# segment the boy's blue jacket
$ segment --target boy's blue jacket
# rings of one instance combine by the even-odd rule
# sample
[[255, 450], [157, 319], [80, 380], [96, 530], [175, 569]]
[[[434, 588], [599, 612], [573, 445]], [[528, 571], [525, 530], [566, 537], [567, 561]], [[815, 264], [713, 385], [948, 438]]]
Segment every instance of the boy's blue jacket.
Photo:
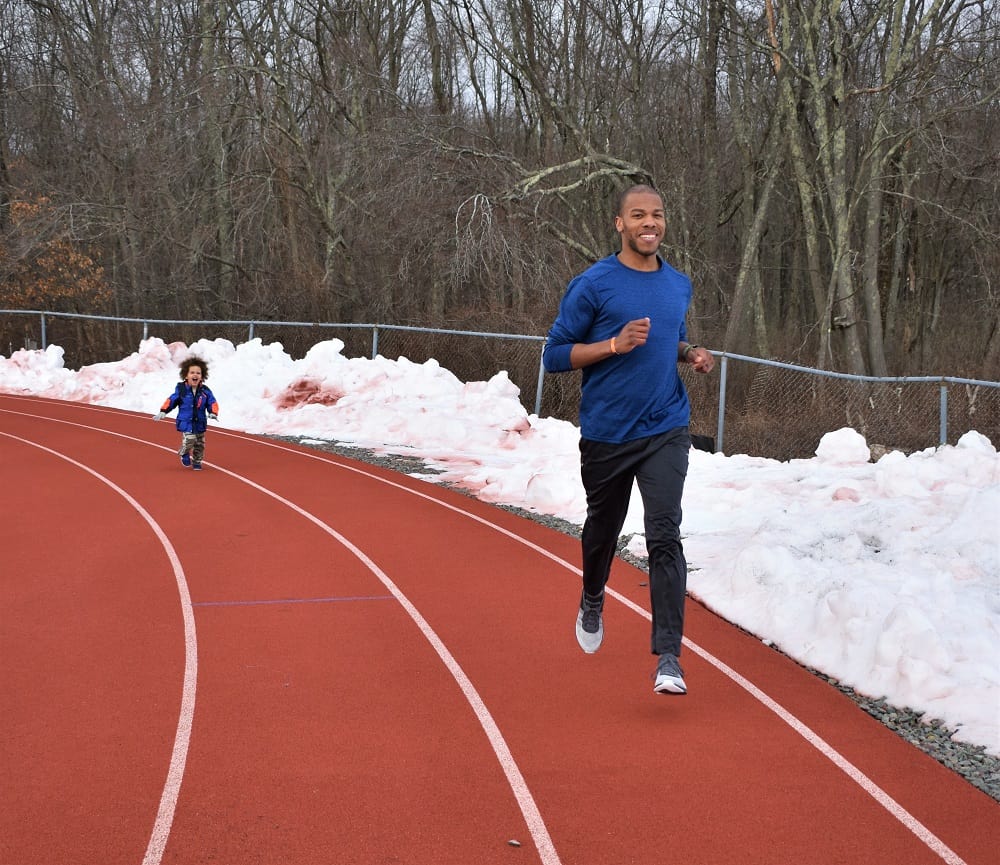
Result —
[[203, 433], [207, 428], [207, 413], [218, 414], [219, 406], [211, 390], [205, 385], [200, 385], [194, 390], [183, 381], [177, 384], [173, 394], [165, 400], [160, 410], [166, 414], [178, 407], [176, 430], [186, 433]]

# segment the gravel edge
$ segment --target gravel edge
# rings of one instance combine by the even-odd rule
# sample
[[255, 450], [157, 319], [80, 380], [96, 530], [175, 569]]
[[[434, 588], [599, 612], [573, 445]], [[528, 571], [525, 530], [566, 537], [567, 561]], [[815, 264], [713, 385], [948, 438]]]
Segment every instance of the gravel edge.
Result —
[[[984, 747], [955, 741], [953, 737], [955, 732], [944, 726], [939, 720], [927, 719], [920, 713], [904, 707], [892, 706], [882, 699], [870, 698], [814, 669], [800, 665], [850, 698], [864, 711], [908, 742], [963, 778], [996, 801], [1000, 802], [1000, 758], [989, 755]], [[434, 472], [419, 458], [378, 452], [371, 449], [334, 442], [324, 442], [311, 438], [268, 436], [273, 439], [292, 443], [307, 448], [335, 454], [400, 473], [426, 475]], [[580, 527], [563, 520], [506, 505], [491, 505], [569, 535], [579, 537]], [[622, 542], [619, 548], [619, 557], [648, 574], [647, 560], [630, 555]], [[470, 492], [454, 485], [445, 486], [466, 496], [474, 497]], [[772, 650], [780, 652], [778, 648], [770, 646]]]

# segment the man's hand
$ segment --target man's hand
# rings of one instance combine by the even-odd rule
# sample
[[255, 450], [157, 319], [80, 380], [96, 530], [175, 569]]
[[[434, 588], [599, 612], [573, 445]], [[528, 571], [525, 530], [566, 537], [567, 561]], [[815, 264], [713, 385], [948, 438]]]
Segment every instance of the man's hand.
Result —
[[650, 328], [650, 319], [646, 317], [628, 322], [615, 338], [615, 354], [625, 354], [638, 347], [645, 345], [648, 339]]
[[686, 362], [690, 364], [696, 372], [705, 373], [711, 372], [715, 364], [713, 355], [705, 348], [699, 346], [691, 349], [686, 353]]
[[628, 322], [614, 337], [590, 344], [578, 343], [571, 348], [570, 362], [573, 369], [579, 369], [620, 354], [626, 354], [646, 344], [651, 326], [649, 317]]
[[216, 413], [210, 412], [208, 414], [208, 418], [212, 420], [218, 420], [218, 416]]
[[165, 412], [160, 411], [155, 414], [151, 417], [156, 421], [163, 420], [166, 416]]

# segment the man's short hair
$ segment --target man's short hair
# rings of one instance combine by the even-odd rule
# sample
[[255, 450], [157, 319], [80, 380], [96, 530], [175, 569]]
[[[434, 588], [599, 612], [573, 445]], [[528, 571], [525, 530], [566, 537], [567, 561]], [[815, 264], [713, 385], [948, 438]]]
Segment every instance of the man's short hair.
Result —
[[616, 214], [620, 216], [623, 214], [623, 210], [626, 199], [631, 195], [637, 193], [651, 193], [663, 200], [662, 195], [652, 186], [648, 184], [637, 184], [627, 188], [618, 195]]

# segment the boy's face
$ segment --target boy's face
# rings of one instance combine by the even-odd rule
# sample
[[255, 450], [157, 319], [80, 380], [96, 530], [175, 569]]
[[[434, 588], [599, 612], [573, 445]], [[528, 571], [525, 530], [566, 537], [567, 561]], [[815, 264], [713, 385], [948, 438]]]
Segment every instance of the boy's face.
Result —
[[193, 388], [197, 387], [202, 382], [202, 370], [200, 366], [192, 365], [189, 369], [185, 381], [187, 385]]

